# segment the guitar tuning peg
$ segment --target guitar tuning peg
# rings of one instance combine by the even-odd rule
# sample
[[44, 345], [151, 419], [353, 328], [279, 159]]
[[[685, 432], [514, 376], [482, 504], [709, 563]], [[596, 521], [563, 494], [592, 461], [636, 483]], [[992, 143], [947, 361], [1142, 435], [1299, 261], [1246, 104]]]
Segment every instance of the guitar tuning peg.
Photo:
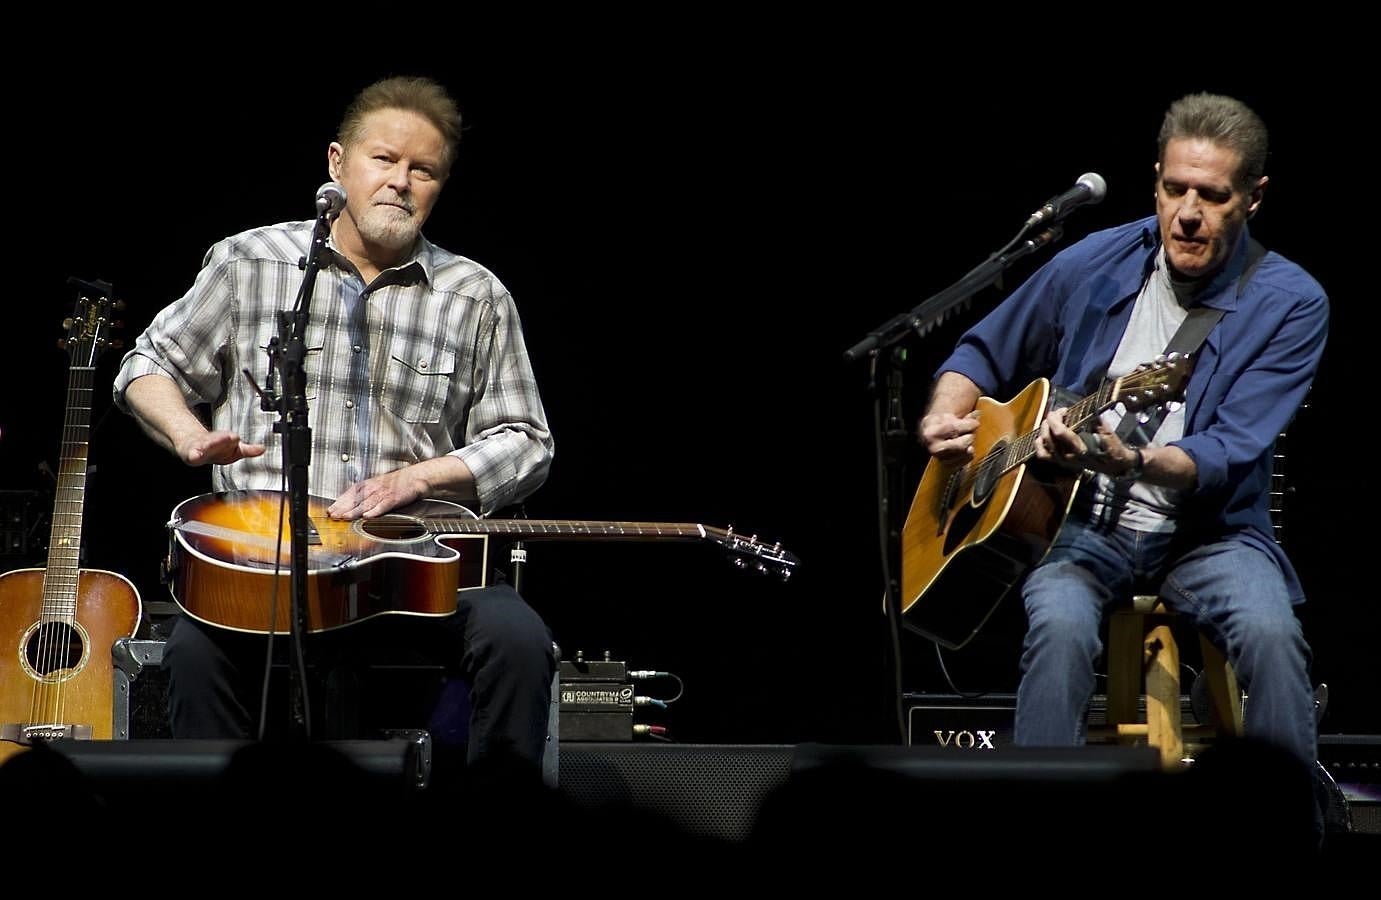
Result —
[[116, 299], [112, 301], [112, 308], [117, 311], [123, 312], [126, 308], [126, 302], [122, 299]]
[[62, 325], [63, 330], [70, 330], [72, 326], [74, 321], [72, 317], [68, 317], [63, 320]]
[[734, 566], [740, 569], [746, 569], [748, 562], [741, 557], [734, 557], [731, 561]]

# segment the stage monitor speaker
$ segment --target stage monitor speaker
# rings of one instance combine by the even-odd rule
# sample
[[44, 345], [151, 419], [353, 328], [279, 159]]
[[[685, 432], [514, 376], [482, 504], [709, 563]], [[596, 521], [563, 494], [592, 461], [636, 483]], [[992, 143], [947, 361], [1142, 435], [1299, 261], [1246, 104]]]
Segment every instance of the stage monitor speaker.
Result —
[[1082, 784], [1117, 781], [1131, 775], [1159, 774], [1161, 770], [1158, 754], [1153, 748], [1125, 746], [1035, 747], [1008, 747], [1005, 753], [978, 755], [957, 754], [944, 747], [914, 747], [887, 745], [832, 745], [807, 743], [798, 746], [793, 759], [792, 777], [823, 771], [855, 771], [869, 770], [900, 775], [916, 782], [990, 784], [1002, 782], [1066, 782]]
[[605, 809], [633, 809], [665, 819], [688, 835], [740, 842], [751, 834], [763, 799], [787, 781], [794, 749], [793, 745], [730, 745], [603, 743], [565, 743], [560, 751], [560, 793], [580, 807]]
[[296, 866], [310, 866], [312, 883], [334, 891], [333, 878], [353, 881], [371, 860], [434, 856], [454, 848], [458, 826], [454, 798], [427, 791], [429, 739], [423, 731], [416, 739], [400, 737], [374, 741], [280, 741], [152, 740], [56, 741], [17, 752], [0, 767], [0, 802], [25, 814], [8, 847], [16, 859], [47, 861], [55, 856], [113, 872], [141, 853], [158, 860], [160, 875], [209, 879], [224, 888], [246, 879], [259, 887]]
[[[915, 858], [918, 854], [941, 865], [999, 877], [1056, 859], [1091, 860], [1113, 872], [1127, 869], [1128, 853], [1150, 847], [1170, 847], [1197, 830], [1214, 828], [1216, 847], [1227, 852], [1300, 852], [1309, 849], [1312, 796], [1295, 763], [1276, 749], [1246, 744], [1220, 747], [1189, 771], [1164, 772], [1156, 750], [1147, 747], [1097, 746], [1047, 748], [1010, 746], [995, 752], [962, 752], [936, 747], [799, 745], [786, 789], [764, 802], [753, 838], [765, 857], [778, 866], [801, 860], [829, 868], [855, 866], [860, 859]], [[1212, 823], [1232, 821], [1224, 834]]]
[[155, 739], [149, 740], [55, 741], [14, 757], [6, 766], [15, 765], [39, 777], [60, 772], [58, 766], [44, 761], [50, 753], [69, 762], [92, 792], [107, 802], [136, 801], [200, 802], [203, 797], [267, 792], [279, 787], [298, 792], [333, 791], [344, 785], [356, 787], [371, 796], [406, 795], [422, 791], [429, 783], [431, 760], [430, 736], [423, 730], [385, 739], [302, 742], [271, 742]]
[[[886, 807], [927, 809], [927, 795], [962, 793], [964, 809], [987, 792], [1018, 798], [1032, 785], [1044, 785], [1051, 791], [1104, 791], [1127, 776], [1160, 774], [1157, 754], [1149, 748], [1105, 747], [1054, 749], [1013, 748], [1004, 754], [958, 754], [942, 749], [895, 746], [787, 745], [693, 745], [610, 743], [570, 743], [562, 746], [559, 783], [563, 797], [588, 809], [621, 809], [653, 814], [688, 835], [740, 843], [753, 836], [765, 805], [786, 809], [826, 780], [863, 798], [883, 780], [890, 786], [877, 797], [879, 814]], [[821, 833], [860, 827], [854, 819], [820, 823]], [[792, 816], [774, 822], [773, 828], [791, 827]]]

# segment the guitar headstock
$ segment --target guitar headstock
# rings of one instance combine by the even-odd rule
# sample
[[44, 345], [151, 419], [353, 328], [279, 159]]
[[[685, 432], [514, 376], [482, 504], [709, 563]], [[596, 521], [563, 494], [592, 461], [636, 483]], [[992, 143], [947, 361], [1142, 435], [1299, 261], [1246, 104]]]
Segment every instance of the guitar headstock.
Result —
[[736, 567], [746, 570], [750, 568], [762, 574], [775, 574], [783, 580], [789, 580], [800, 560], [783, 548], [780, 543], [768, 544], [763, 542], [755, 535], [746, 537], [735, 532], [731, 526], [728, 530], [706, 527], [704, 537], [720, 546], [730, 555], [731, 561]]
[[1111, 403], [1122, 402], [1129, 412], [1133, 412], [1183, 399], [1194, 361], [1189, 355], [1172, 353], [1140, 366], [1114, 382]]
[[72, 316], [62, 322], [67, 336], [59, 341], [59, 346], [68, 352], [73, 366], [91, 366], [106, 349], [117, 349], [123, 346], [123, 341], [112, 338], [112, 332], [124, 325], [112, 316], [124, 309], [123, 301], [115, 299], [112, 285], [105, 282], [87, 282], [71, 277], [68, 282], [78, 288], [78, 296]]

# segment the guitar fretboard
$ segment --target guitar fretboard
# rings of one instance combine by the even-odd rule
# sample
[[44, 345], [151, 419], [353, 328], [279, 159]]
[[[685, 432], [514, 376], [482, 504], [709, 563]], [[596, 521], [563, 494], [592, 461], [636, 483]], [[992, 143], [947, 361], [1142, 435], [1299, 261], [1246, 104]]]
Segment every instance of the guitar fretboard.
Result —
[[[1076, 431], [1085, 426], [1115, 402], [1112, 398], [1117, 396], [1118, 379], [1105, 379], [1096, 391], [1069, 406], [1066, 416], [1066, 425]], [[998, 466], [997, 474], [1002, 474], [1030, 460], [1036, 454], [1036, 443], [1040, 433], [1038, 428], [1022, 435], [1004, 446], [999, 453], [979, 462], [978, 466]], [[973, 477], [966, 479], [966, 486], [972, 486]]]
[[707, 530], [703, 525], [686, 523], [508, 519], [474, 519], [458, 517], [426, 517], [428, 531], [437, 534], [501, 534], [516, 535], [532, 539], [578, 536], [586, 538], [628, 539], [651, 538], [664, 539], [673, 538], [700, 539], [707, 536]]
[[41, 621], [73, 622], [75, 618], [80, 572], [81, 532], [86, 484], [94, 367], [74, 365], [70, 368], [60, 466], [58, 474], [47, 565], [44, 577]]
[[[1036, 442], [1040, 434], [1039, 427], [993, 449], [987, 456], [954, 472], [942, 497], [943, 508], [948, 509], [955, 498], [966, 495], [982, 480], [994, 480], [1030, 460], [1036, 453]], [[1070, 405], [1066, 414], [1066, 425], [1076, 431], [1084, 428], [1105, 411], [1120, 402], [1127, 402], [1137, 392], [1160, 386], [1165, 378], [1157, 371], [1136, 371], [1120, 377], [1103, 379], [1096, 391]]]

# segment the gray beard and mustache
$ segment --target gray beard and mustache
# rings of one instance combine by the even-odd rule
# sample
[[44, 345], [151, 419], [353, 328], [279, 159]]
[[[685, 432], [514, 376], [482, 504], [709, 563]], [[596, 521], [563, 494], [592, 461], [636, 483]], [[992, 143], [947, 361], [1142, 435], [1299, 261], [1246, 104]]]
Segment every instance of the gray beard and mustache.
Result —
[[396, 196], [391, 198], [381, 198], [383, 203], [396, 203], [406, 208], [406, 212], [394, 206], [372, 204], [358, 222], [358, 230], [365, 241], [399, 251], [413, 244], [421, 228], [414, 215], [415, 205], [410, 201]]

